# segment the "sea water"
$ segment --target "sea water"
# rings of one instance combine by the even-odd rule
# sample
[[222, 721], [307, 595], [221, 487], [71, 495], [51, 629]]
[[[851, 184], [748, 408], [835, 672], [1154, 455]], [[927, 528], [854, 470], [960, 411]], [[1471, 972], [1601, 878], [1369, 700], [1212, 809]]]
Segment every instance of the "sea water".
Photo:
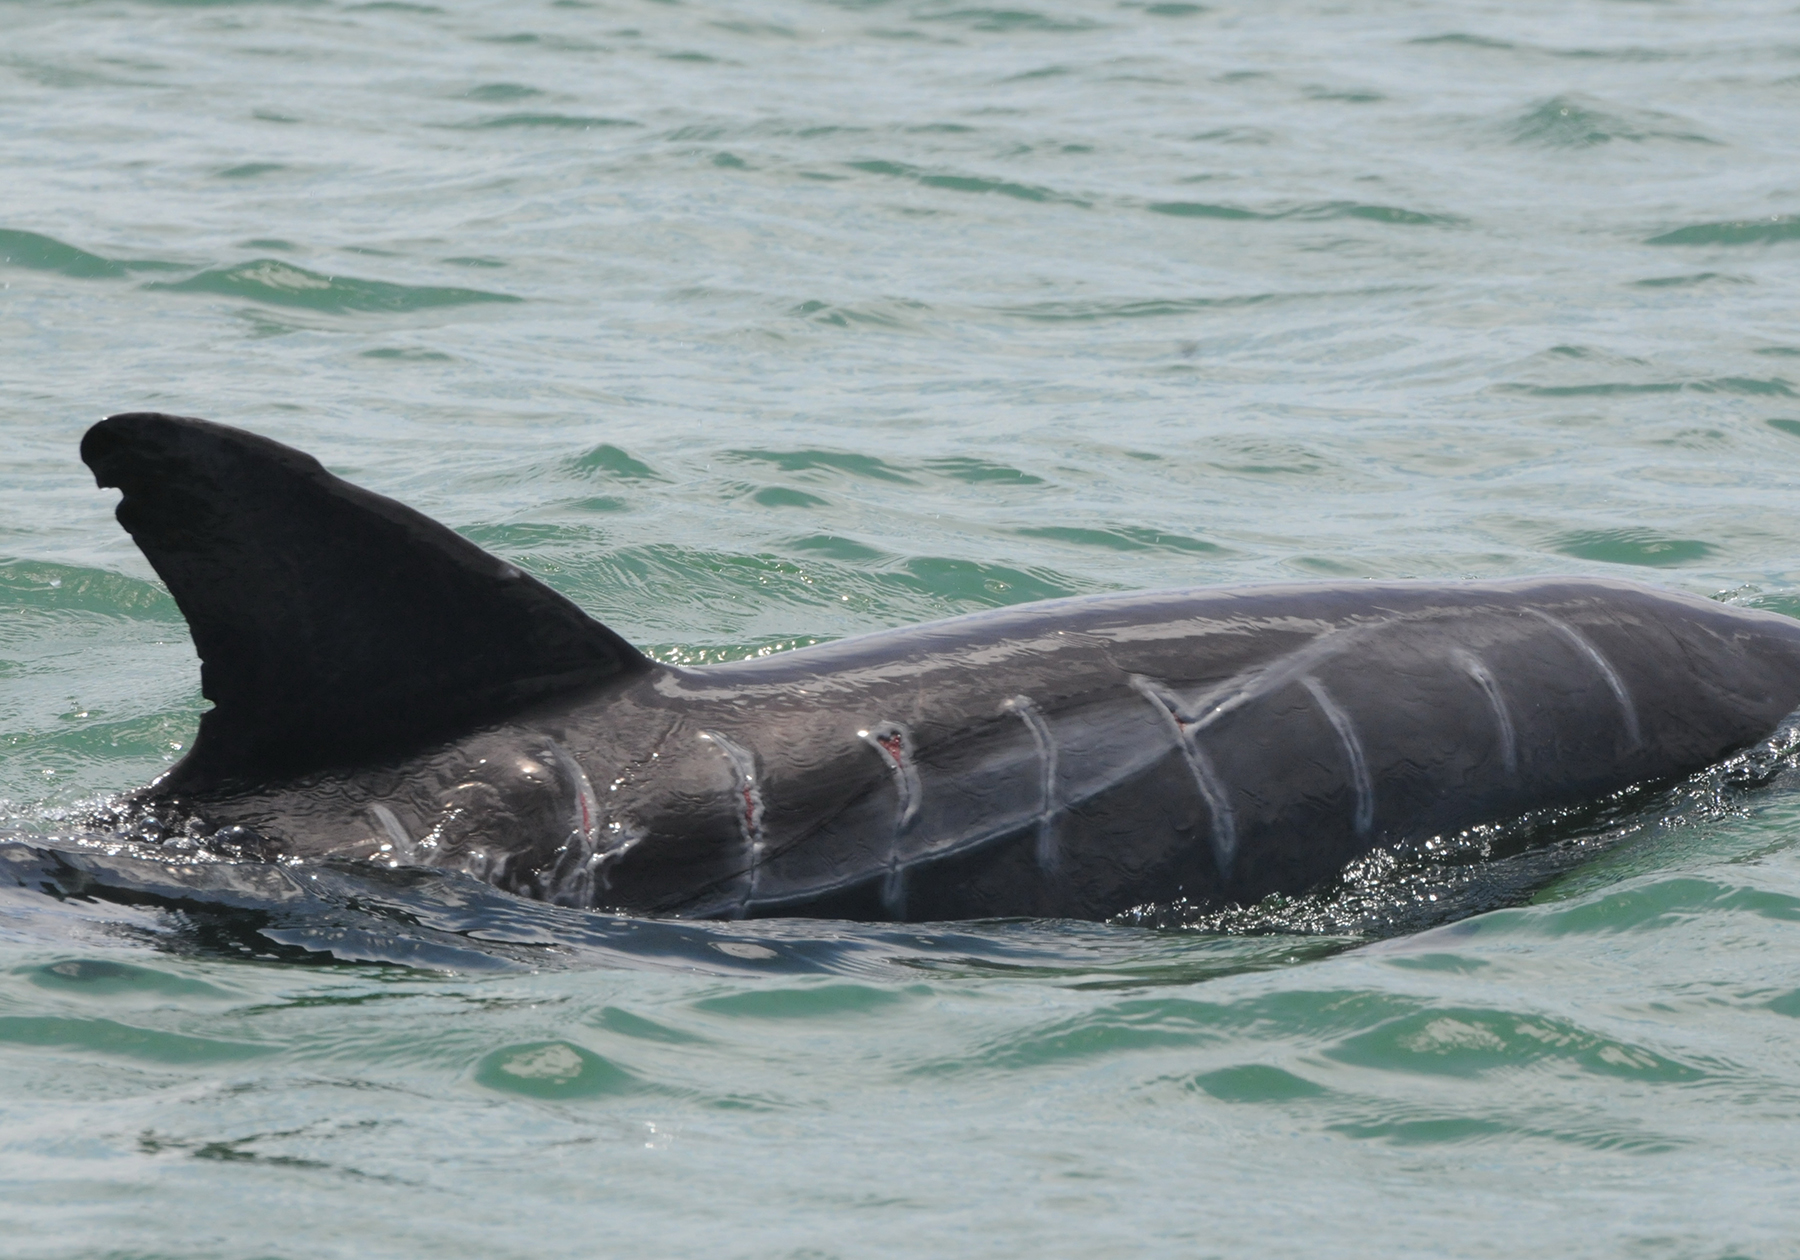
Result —
[[55, 835], [180, 757], [205, 706], [184, 622], [75, 456], [83, 428], [107, 412], [150, 408], [236, 423], [315, 453], [335, 472], [416, 506], [535, 573], [664, 661], [720, 661], [997, 605], [1082, 592], [1306, 578], [1621, 575], [1760, 608], [1800, 609], [1800, 10], [1781, 2], [810, 0], [7, 0], [0, 4], [0, 790], [0, 1254], [19, 1257], [207, 1258], [669, 1256], [1776, 1257], [1800, 1255], [1800, 779], [1782, 740], [1689, 783], [1640, 791], [1517, 856], [1435, 873], [1372, 860], [1318, 899], [1244, 909], [1188, 932], [1121, 924], [667, 924], [531, 906], [465, 881], [400, 872], [215, 870], [207, 889], [121, 901], [103, 854], [58, 855]]

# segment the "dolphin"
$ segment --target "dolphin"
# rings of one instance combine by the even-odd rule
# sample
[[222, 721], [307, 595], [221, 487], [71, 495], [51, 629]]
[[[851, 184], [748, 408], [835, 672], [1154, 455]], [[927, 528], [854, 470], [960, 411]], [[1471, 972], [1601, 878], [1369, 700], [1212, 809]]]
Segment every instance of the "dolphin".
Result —
[[99, 486], [122, 490], [116, 515], [166, 584], [189, 624], [210, 709], [182, 760], [115, 806], [121, 827], [164, 846], [300, 863], [332, 858], [460, 870], [516, 894], [571, 906], [708, 919], [790, 915], [898, 922], [1024, 916], [1106, 919], [1148, 905], [1228, 906], [1312, 889], [1364, 854], [1690, 774], [1770, 735], [1800, 703], [1800, 621], [1622, 581], [1567, 577], [1491, 582], [1346, 582], [1193, 589], [1062, 599], [1005, 608], [702, 669], [654, 662], [550, 588], [414, 510], [332, 476], [314, 458], [258, 435], [198, 419], [132, 412], [98, 422], [80, 445]]

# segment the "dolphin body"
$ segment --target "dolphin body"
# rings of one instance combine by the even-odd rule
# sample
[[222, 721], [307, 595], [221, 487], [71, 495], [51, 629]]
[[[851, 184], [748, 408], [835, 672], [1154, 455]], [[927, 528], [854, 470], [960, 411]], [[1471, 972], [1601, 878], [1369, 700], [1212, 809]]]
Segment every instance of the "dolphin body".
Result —
[[191, 627], [210, 709], [187, 756], [119, 806], [142, 836], [289, 861], [337, 857], [459, 869], [517, 894], [569, 905], [699, 917], [795, 915], [918, 922], [1020, 915], [1102, 919], [1148, 904], [1239, 905], [1321, 884], [1360, 854], [1690, 773], [1770, 734], [1800, 703], [1800, 621], [1628, 583], [1564, 577], [1505, 582], [1300, 584], [1073, 598], [1006, 608], [729, 664], [686, 670], [651, 661], [557, 593], [415, 511], [331, 476], [312, 457], [259, 436], [197, 419], [133, 412], [94, 425], [80, 448], [99, 485], [124, 491], [116, 514], [168, 586]]

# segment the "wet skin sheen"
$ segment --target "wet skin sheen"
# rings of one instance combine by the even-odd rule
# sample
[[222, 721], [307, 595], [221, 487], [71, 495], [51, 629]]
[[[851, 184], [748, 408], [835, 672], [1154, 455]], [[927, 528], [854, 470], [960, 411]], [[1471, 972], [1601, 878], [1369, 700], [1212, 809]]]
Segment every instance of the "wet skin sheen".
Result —
[[1351, 583], [1194, 590], [1042, 602], [701, 670], [651, 663], [555, 593], [411, 510], [340, 481], [294, 450], [220, 425], [160, 415], [126, 415], [96, 425], [82, 447], [100, 482], [126, 490], [118, 512], [188, 615], [214, 705], [187, 760], [127, 804], [274, 857], [342, 856], [461, 869], [509, 890], [566, 904], [696, 916], [802, 915], [917, 921], [1024, 915], [1102, 918], [1150, 903], [1239, 904], [1320, 884], [1362, 853], [1692, 772], [1770, 733], [1800, 702], [1800, 622], [1628, 583], [1562, 578], [1496, 583]]

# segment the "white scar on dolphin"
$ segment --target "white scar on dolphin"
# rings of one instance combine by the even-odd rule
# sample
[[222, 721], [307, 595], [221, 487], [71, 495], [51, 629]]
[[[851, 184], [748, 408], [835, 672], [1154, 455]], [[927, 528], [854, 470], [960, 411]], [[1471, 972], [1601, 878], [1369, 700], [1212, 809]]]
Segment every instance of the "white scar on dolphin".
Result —
[[1056, 835], [1057, 801], [1057, 748], [1051, 732], [1042, 714], [1027, 696], [1017, 696], [1008, 699], [1002, 707], [1020, 718], [1030, 732], [1037, 748], [1040, 768], [1040, 793], [1036, 857], [1039, 868], [1047, 872], [1054, 872], [1057, 865]]
[[[1236, 819], [1228, 797], [1209, 758], [1198, 742], [1198, 735], [1203, 727], [1200, 721], [1186, 717], [1180, 697], [1149, 679], [1134, 675], [1130, 680], [1131, 686], [1154, 705], [1157, 711], [1167, 722], [1201, 796], [1209, 809], [1212, 821], [1212, 842], [1221, 870], [1231, 870], [1237, 847]], [[1208, 717], [1218, 717], [1220, 710], [1214, 707]]]
[[1552, 627], [1593, 664], [1608, 685], [1620, 708], [1627, 736], [1632, 745], [1641, 744], [1642, 737], [1635, 705], [1623, 682], [1611, 664], [1589, 640], [1565, 622], [1541, 610], [1527, 609], [1530, 614]]
[[1504, 766], [1509, 775], [1516, 774], [1518, 767], [1517, 737], [1509, 709], [1497, 682], [1485, 665], [1472, 652], [1460, 651], [1456, 654], [1457, 661], [1482, 690], [1488, 702], [1496, 723]]
[[736, 781], [734, 788], [740, 803], [740, 820], [745, 848], [745, 869], [742, 905], [747, 908], [755, 901], [758, 869], [762, 860], [765, 843], [763, 828], [764, 805], [760, 787], [757, 782], [754, 753], [716, 730], [699, 731], [699, 738], [717, 746], [734, 774]]
[[1353, 821], [1354, 828], [1358, 837], [1367, 837], [1372, 829], [1374, 809], [1374, 794], [1363, 746], [1351, 718], [1335, 701], [1317, 678], [1309, 674], [1301, 677], [1300, 682], [1312, 697], [1339, 737], [1349, 765], [1356, 804]]
[[858, 737], [879, 753], [892, 771], [897, 797], [892, 844], [881, 894], [883, 906], [896, 918], [904, 917], [905, 893], [904, 877], [906, 864], [902, 848], [903, 833], [917, 814], [922, 794], [920, 779], [915, 760], [911, 732], [901, 723], [887, 722], [857, 731]]

